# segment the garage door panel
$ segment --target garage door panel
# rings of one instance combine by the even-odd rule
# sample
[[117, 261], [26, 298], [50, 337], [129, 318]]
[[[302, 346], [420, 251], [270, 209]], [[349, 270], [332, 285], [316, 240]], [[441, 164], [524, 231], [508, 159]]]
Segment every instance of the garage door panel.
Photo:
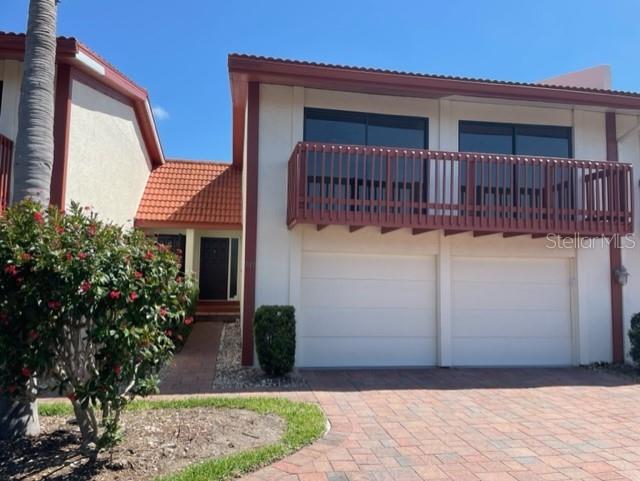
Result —
[[502, 309], [559, 310], [566, 311], [569, 290], [567, 286], [559, 286], [527, 283], [520, 281], [511, 283], [507, 282], [501, 283], [466, 282], [454, 281], [453, 294], [454, 307], [461, 309], [473, 309], [498, 310]]
[[435, 281], [435, 259], [413, 256], [384, 256], [361, 254], [363, 255], [313, 252], [307, 252], [304, 256], [302, 266], [302, 278], [308, 278], [373, 279], [386, 280]]
[[452, 351], [456, 366], [557, 366], [571, 364], [571, 337], [531, 337], [516, 339], [509, 337], [500, 338], [492, 337], [482, 339], [476, 338], [462, 338], [458, 337], [453, 340]]
[[456, 280], [460, 282], [468, 281], [476, 282], [480, 279], [485, 283], [498, 283], [519, 282], [538, 283], [546, 285], [555, 285], [566, 286], [565, 280], [569, 274], [569, 265], [566, 259], [548, 258], [537, 258], [487, 257], [483, 258], [469, 257], [453, 257], [452, 262], [452, 268], [455, 272]]
[[[559, 336], [570, 337], [571, 333], [570, 324], [566, 322], [566, 310], [547, 310], [543, 309], [529, 310], [511, 310], [507, 309], [501, 310], [479, 310], [469, 309], [465, 310], [454, 308], [454, 315], [455, 321], [452, 328], [453, 336], [458, 337], [476, 337], [485, 338], [490, 336], [503, 337], [522, 337], [533, 336], [552, 337]], [[491, 318], [491, 322], [485, 321]]]
[[351, 249], [341, 252], [303, 251], [301, 290], [301, 305], [298, 312], [298, 348], [297, 365], [306, 367], [365, 366], [405, 366], [434, 365], [436, 355], [436, 309], [435, 296], [436, 288], [435, 261], [433, 256], [397, 255], [403, 248], [396, 244], [395, 255], [368, 252], [354, 253]]
[[564, 258], [492, 258], [454, 257], [452, 262], [452, 352], [453, 364], [458, 366], [527, 365], [571, 365], [572, 351], [570, 261]]
[[436, 336], [435, 319], [435, 309], [383, 308], [337, 308], [333, 307], [317, 308], [304, 307], [298, 315], [306, 321], [298, 326], [298, 336], [325, 336], [329, 334], [336, 337], [356, 337], [360, 336], [379, 337], [417, 336], [432, 337]]
[[409, 307], [427, 309], [433, 307], [436, 302], [432, 294], [435, 289], [435, 282], [417, 281], [358, 280], [348, 279], [307, 279], [302, 279], [302, 304], [306, 307], [321, 307], [332, 306], [338, 308], [398, 308]]
[[392, 338], [366, 337], [329, 338], [323, 337], [319, 338], [309, 337], [302, 338], [299, 343], [299, 353], [297, 362], [300, 367], [350, 367], [381, 366], [422, 366], [435, 364], [435, 339], [423, 337], [402, 337]]

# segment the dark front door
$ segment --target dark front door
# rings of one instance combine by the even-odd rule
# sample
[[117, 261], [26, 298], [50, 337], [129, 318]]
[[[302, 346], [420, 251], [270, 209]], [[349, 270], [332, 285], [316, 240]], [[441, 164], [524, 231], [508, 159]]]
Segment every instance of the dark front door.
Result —
[[227, 300], [228, 296], [229, 247], [229, 238], [202, 238], [200, 248], [200, 264], [199, 283], [200, 291], [199, 298], [205, 300]]

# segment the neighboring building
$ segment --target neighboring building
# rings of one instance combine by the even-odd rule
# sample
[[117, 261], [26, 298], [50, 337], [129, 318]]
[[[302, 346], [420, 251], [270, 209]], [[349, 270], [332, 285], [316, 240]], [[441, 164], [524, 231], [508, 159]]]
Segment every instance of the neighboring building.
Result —
[[[244, 170], [243, 293], [244, 363], [253, 363], [252, 314], [256, 306], [267, 304], [293, 304], [297, 313], [297, 365], [303, 367], [365, 366], [415, 366], [572, 365], [621, 359], [628, 350], [626, 333], [631, 315], [640, 309], [640, 249], [608, 247], [599, 237], [633, 233], [638, 209], [633, 167], [640, 163], [640, 95], [604, 89], [436, 76], [231, 54], [229, 67], [233, 106], [233, 163]], [[569, 81], [593, 84], [606, 85], [608, 70], [573, 75]], [[575, 233], [596, 246], [569, 244]], [[547, 234], [563, 235], [563, 246], [558, 248]], [[624, 287], [623, 265], [631, 274]]]
[[[150, 172], [154, 168], [163, 164], [164, 158], [152, 115], [147, 93], [104, 60], [74, 38], [59, 38], [57, 44], [54, 135], [55, 150], [51, 191], [51, 202], [63, 207], [73, 200], [91, 206], [105, 219], [122, 224], [132, 224], [140, 200]], [[0, 32], [0, 210], [7, 204], [11, 190], [11, 169], [13, 145], [17, 132], [18, 109], [25, 41], [25, 35]]]

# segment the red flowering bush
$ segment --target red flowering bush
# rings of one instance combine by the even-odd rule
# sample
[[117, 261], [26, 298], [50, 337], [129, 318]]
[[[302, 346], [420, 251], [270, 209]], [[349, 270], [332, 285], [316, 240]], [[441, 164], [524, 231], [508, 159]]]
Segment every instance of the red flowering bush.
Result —
[[94, 443], [99, 447], [116, 440], [120, 412], [128, 401], [157, 391], [159, 370], [169, 359], [193, 321], [191, 314], [195, 292], [192, 281], [179, 276], [180, 266], [175, 255], [140, 232], [127, 230], [99, 221], [97, 217], [74, 204], [66, 215], [53, 207], [45, 211], [34, 201], [25, 201], [5, 211], [0, 222], [0, 394], [31, 402], [44, 390], [55, 390], [71, 399], [85, 445]]

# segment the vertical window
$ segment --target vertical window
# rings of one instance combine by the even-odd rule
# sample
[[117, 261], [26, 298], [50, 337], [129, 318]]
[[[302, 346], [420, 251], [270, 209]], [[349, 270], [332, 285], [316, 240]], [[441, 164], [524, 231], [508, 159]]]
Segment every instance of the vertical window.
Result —
[[231, 238], [230, 241], [230, 258], [229, 289], [229, 293], [228, 295], [230, 299], [236, 298], [238, 294], [238, 251], [239, 242], [237, 238]]

